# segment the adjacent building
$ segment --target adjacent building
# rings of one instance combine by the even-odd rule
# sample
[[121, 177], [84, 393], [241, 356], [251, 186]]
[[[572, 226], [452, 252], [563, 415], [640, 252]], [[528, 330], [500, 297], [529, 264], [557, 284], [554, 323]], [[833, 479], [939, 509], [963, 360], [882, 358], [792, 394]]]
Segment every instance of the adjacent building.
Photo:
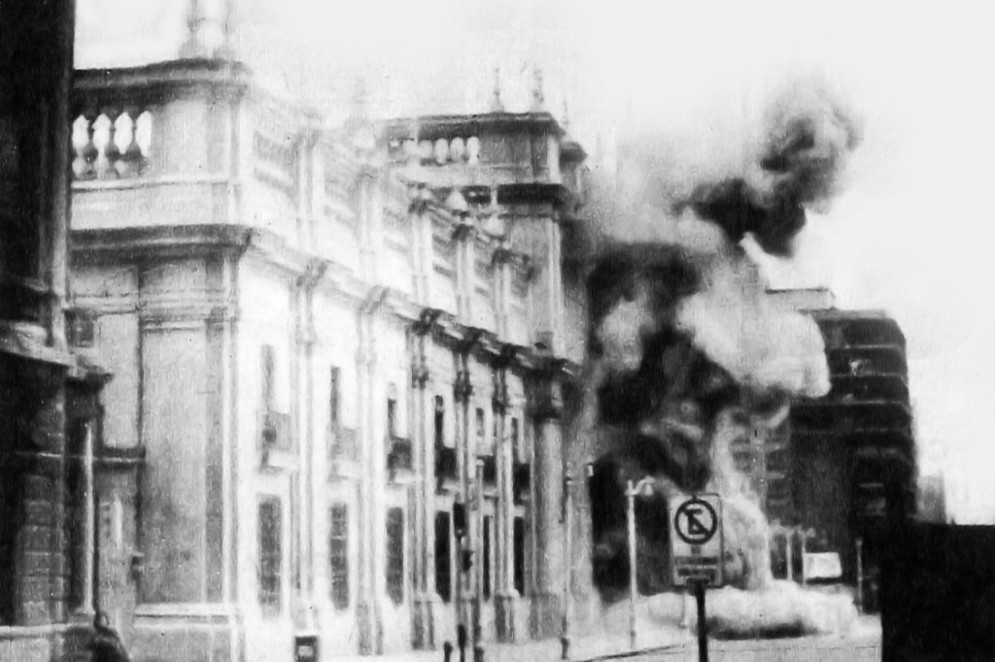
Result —
[[585, 152], [538, 102], [531, 112], [425, 117], [374, 124], [363, 117], [362, 103], [346, 126], [328, 129], [317, 114], [266, 91], [241, 65], [224, 60], [188, 59], [130, 69], [78, 72], [72, 97], [73, 285], [81, 317], [89, 321], [86, 353], [115, 374], [99, 400], [103, 418], [96, 445], [111, 458], [97, 473], [99, 578], [97, 599], [138, 660], [290, 660], [295, 642], [315, 636], [321, 659], [438, 647], [463, 625], [473, 641], [516, 641], [559, 633], [564, 602], [564, 452], [566, 423], [579, 402], [576, 378], [583, 355], [583, 285], [560, 255], [562, 235], [586, 200]]
[[819, 327], [825, 343], [831, 386], [830, 392], [821, 398], [799, 399], [792, 403], [789, 416], [778, 428], [753, 435], [749, 443], [738, 450], [738, 467], [750, 475], [772, 521], [804, 529], [812, 550], [837, 552], [841, 555], [844, 581], [856, 584], [860, 565], [869, 603], [873, 604], [880, 551], [875, 547], [888, 520], [912, 518], [917, 510], [917, 472], [912, 410], [910, 402], [905, 337], [895, 320], [883, 311], [838, 309], [827, 290], [787, 290], [771, 292], [773, 299], [781, 305], [810, 314]]
[[67, 254], [69, 203], [67, 144], [74, 27], [73, 3], [67, 0], [42, 3], [16, 0], [0, 5], [0, 229], [0, 591], [0, 661], [23, 662], [55, 660], [73, 652], [93, 618], [93, 464], [102, 460], [93, 442], [100, 425], [99, 391], [107, 375], [73, 348], [85, 332], [68, 289]]

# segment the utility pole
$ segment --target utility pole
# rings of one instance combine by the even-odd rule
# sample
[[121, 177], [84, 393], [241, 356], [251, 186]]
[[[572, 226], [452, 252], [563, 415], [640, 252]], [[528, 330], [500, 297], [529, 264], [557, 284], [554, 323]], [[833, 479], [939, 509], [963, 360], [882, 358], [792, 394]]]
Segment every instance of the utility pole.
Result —
[[637, 581], [636, 527], [635, 516], [635, 487], [633, 481], [629, 480], [627, 484], [626, 494], [627, 498], [627, 516], [629, 564], [629, 626], [630, 648], [634, 650], [636, 646], [636, 600], [638, 588]]
[[637, 637], [636, 630], [636, 603], [638, 595], [637, 542], [637, 536], [635, 510], [635, 497], [638, 495], [651, 496], [655, 482], [653, 476], [648, 476], [636, 483], [631, 480], [627, 481], [626, 495], [627, 501], [628, 544], [629, 556], [629, 593], [630, 648], [635, 649]]

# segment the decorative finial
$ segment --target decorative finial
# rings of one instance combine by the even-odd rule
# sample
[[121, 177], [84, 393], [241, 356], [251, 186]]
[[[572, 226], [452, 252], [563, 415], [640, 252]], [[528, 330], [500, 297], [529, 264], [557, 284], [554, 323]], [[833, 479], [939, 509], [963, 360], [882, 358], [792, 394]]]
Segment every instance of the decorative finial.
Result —
[[500, 68], [496, 67], [494, 71], [494, 83], [493, 94], [490, 108], [491, 112], [501, 112], [505, 110], [501, 98], [500, 73]]
[[223, 17], [221, 25], [222, 33], [222, 43], [215, 53], [216, 57], [234, 61], [238, 59], [238, 55], [235, 43], [235, 33], [238, 28], [239, 17], [237, 13], [237, 0], [224, 0]]
[[545, 97], [543, 87], [543, 75], [542, 70], [538, 67], [534, 67], [534, 78], [533, 101], [533, 111], [539, 111], [544, 110], [545, 102]]
[[189, 8], [186, 19], [187, 32], [188, 32], [186, 41], [180, 46], [179, 57], [185, 59], [205, 58], [209, 55], [208, 50], [203, 40], [202, 30], [202, 26], [206, 19], [199, 0], [190, 0]]

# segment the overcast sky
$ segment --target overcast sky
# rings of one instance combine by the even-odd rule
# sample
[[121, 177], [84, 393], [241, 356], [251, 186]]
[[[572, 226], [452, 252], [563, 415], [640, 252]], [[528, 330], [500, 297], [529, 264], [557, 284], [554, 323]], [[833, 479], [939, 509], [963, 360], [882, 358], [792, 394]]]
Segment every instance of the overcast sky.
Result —
[[[502, 98], [511, 111], [528, 107], [537, 65], [543, 72], [548, 108], [561, 118], [567, 102], [571, 131], [591, 149], [595, 136], [613, 126], [622, 133], [664, 134], [678, 141], [689, 160], [709, 158], [741, 142], [753, 108], [788, 75], [816, 75], [838, 90], [864, 122], [864, 141], [849, 163], [846, 189], [828, 213], [812, 218], [793, 261], [768, 266], [775, 286], [831, 286], [841, 307], [882, 307], [896, 316], [908, 337], [911, 380], [924, 472], [946, 472], [951, 510], [959, 522], [995, 522], [995, 425], [995, 296], [988, 290], [995, 279], [990, 203], [995, 147], [991, 14], [982, 3], [943, 2], [941, 10], [914, 9], [896, 1], [875, 9], [868, 3], [731, 2], [651, 3], [620, 0], [557, 2], [411, 1], [240, 0], [236, 44], [241, 54], [271, 84], [285, 87], [338, 117], [347, 112], [357, 76], [367, 78], [374, 112], [381, 116], [431, 112], [486, 111], [499, 66]], [[112, 66], [170, 59], [183, 39], [186, 0], [78, 0], [77, 67]]]

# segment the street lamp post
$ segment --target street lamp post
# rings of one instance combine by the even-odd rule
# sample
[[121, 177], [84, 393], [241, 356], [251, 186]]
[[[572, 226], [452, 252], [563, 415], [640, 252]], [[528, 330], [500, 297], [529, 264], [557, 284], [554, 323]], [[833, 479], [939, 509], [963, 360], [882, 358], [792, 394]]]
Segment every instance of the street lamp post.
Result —
[[858, 613], [863, 613], [863, 563], [862, 556], [863, 542], [861, 538], [857, 537], [855, 542], [856, 548], [856, 578], [855, 601]]
[[635, 649], [637, 636], [636, 623], [636, 600], [638, 595], [637, 550], [637, 544], [635, 510], [635, 496], [640, 495], [647, 496], [652, 493], [653, 486], [655, 481], [652, 477], [647, 477], [634, 484], [632, 480], [627, 481], [626, 495], [627, 499], [627, 513], [630, 580], [629, 612], [630, 630], [630, 648]]

